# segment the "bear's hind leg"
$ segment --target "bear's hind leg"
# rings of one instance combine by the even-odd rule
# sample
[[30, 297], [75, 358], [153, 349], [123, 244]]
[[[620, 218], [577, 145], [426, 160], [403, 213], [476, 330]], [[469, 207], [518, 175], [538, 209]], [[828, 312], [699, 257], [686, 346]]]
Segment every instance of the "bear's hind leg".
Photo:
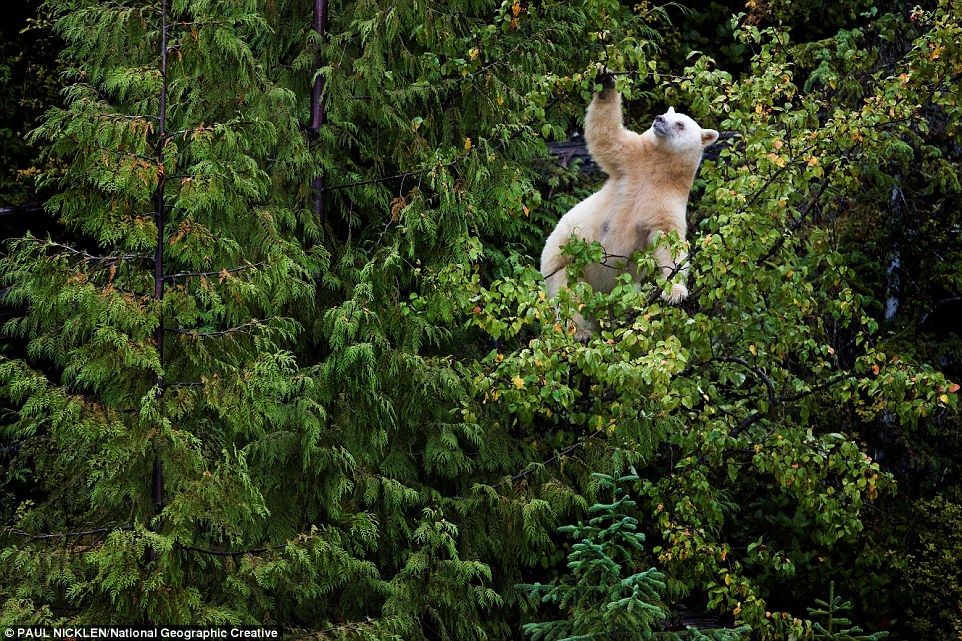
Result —
[[[678, 304], [687, 298], [689, 293], [685, 282], [687, 275], [687, 252], [683, 249], [673, 249], [667, 238], [662, 235], [667, 232], [653, 234], [653, 242], [657, 244], [653, 253], [661, 272], [662, 278], [673, 281], [668, 291], [662, 294], [662, 299], [671, 304]], [[676, 230], [684, 246], [687, 247], [683, 230]]]

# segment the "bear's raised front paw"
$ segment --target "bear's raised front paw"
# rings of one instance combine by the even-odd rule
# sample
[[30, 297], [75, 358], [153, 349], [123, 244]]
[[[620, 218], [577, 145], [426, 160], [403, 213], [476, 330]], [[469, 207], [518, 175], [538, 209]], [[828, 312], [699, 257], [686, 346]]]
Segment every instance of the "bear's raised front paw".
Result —
[[616, 80], [615, 74], [605, 66], [596, 76], [595, 81], [598, 84], [602, 85], [602, 95], [607, 95], [615, 88]]
[[662, 299], [673, 305], [679, 304], [687, 298], [689, 293], [686, 285], [682, 283], [673, 283], [669, 292], [662, 292]]

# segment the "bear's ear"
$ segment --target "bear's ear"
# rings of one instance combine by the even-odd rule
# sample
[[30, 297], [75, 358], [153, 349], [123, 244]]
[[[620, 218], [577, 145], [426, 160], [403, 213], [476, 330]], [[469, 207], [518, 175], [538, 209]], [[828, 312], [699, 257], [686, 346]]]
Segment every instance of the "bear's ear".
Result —
[[707, 146], [715, 142], [719, 137], [719, 132], [713, 129], [701, 129], [701, 141], [703, 146]]
[[666, 111], [666, 115], [669, 114], [675, 114], [675, 111], [673, 107], [669, 107], [667, 113]]

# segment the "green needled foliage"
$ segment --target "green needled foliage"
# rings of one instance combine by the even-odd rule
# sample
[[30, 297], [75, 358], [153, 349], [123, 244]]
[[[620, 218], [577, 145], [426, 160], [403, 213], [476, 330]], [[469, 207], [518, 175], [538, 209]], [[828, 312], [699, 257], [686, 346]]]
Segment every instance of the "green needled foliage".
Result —
[[665, 576], [654, 568], [631, 573], [639, 557], [645, 553], [645, 535], [637, 530], [638, 522], [627, 513], [636, 506], [621, 486], [639, 478], [632, 475], [613, 476], [595, 473], [599, 486], [611, 493], [613, 502], [594, 504], [587, 509], [588, 523], [583, 525], [562, 526], [557, 530], [578, 540], [567, 557], [572, 580], [554, 585], [533, 584], [518, 586], [530, 595], [531, 601], [549, 603], [570, 614], [569, 618], [525, 625], [523, 630], [534, 640], [610, 638], [649, 639], [668, 617], [662, 596], [666, 589]]

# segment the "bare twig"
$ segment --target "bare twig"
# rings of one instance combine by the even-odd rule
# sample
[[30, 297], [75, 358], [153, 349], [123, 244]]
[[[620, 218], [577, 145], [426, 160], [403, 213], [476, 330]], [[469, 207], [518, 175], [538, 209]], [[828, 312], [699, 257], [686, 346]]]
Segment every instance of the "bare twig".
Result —
[[195, 546], [183, 545], [177, 545], [179, 549], [196, 552], [213, 556], [225, 556], [229, 557], [240, 556], [251, 554], [258, 554], [285, 548], [286, 544], [273, 546], [234, 551], [208, 549]]
[[[574, 451], [599, 434], [603, 433], [606, 430], [596, 430], [583, 439], [563, 449], [552, 456], [538, 463], [531, 463], [527, 468], [511, 477], [509, 482], [514, 483], [543, 467], [550, 464]], [[508, 481], [502, 481], [490, 486], [494, 489], [498, 489]]]
[[282, 317], [272, 317], [267, 319], [255, 319], [241, 325], [222, 330], [214, 331], [200, 331], [188, 329], [170, 328], [166, 328], [167, 332], [185, 335], [191, 338], [223, 336], [235, 333], [240, 333], [250, 335], [254, 333], [248, 330], [252, 328], [265, 326], [270, 320], [282, 320]]
[[85, 531], [77, 531], [58, 533], [50, 533], [36, 534], [21, 530], [13, 530], [13, 534], [22, 537], [27, 538], [32, 541], [65, 539], [72, 538], [80, 538], [86, 536], [105, 534], [115, 531], [126, 531], [133, 530], [135, 526], [127, 524], [119, 526], [98, 528]]
[[164, 280], [176, 280], [181, 278], [204, 277], [209, 277], [221, 275], [225, 273], [234, 273], [263, 266], [268, 261], [261, 261], [259, 262], [232, 268], [226, 268], [218, 271], [200, 272], [182, 272], [163, 276]]

